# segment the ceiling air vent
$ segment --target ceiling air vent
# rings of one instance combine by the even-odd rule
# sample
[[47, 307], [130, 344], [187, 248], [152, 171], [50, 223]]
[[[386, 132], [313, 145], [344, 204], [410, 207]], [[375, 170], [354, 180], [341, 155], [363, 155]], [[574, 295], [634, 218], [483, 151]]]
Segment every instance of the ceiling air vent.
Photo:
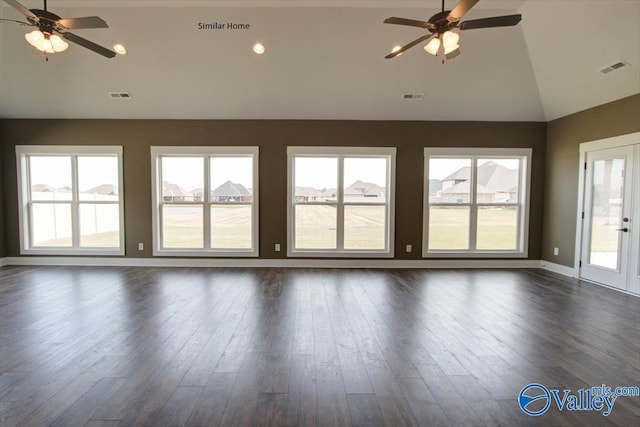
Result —
[[424, 94], [422, 93], [406, 93], [402, 95], [402, 99], [405, 100], [421, 100], [424, 98]]
[[131, 97], [130, 93], [126, 92], [109, 92], [109, 96], [113, 99], [126, 99], [131, 98]]
[[624, 60], [620, 60], [599, 70], [601, 74], [607, 74], [625, 67], [631, 65]]

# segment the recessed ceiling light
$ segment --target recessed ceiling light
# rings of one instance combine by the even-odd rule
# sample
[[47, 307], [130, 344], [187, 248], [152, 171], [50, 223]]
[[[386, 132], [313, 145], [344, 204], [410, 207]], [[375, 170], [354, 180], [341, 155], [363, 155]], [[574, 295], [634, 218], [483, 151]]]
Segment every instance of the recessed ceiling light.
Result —
[[124, 45], [120, 44], [115, 44], [113, 47], [114, 51], [119, 54], [124, 55], [127, 53], [127, 50]]
[[260, 43], [256, 43], [253, 47], [253, 51], [257, 54], [263, 54], [265, 51], [265, 47], [264, 45]]

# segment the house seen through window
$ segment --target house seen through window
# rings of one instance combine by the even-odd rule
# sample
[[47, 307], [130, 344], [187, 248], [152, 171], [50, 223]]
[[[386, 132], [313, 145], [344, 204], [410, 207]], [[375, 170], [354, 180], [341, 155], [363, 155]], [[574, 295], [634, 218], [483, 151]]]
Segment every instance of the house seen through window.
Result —
[[122, 255], [124, 245], [122, 191], [122, 147], [78, 146], [18, 146], [16, 150], [19, 161], [19, 181], [21, 249], [23, 253], [48, 254], [81, 253], [107, 255]]
[[460, 253], [469, 254], [524, 254], [526, 250], [526, 224], [528, 209], [528, 172], [529, 150], [463, 149], [433, 149], [425, 149], [425, 189], [425, 244], [426, 255], [441, 253], [446, 254]]
[[290, 200], [289, 223], [289, 256], [326, 256], [347, 254], [351, 256], [368, 255], [373, 256], [388, 255], [392, 253], [393, 195], [395, 149], [368, 148], [289, 147], [289, 184]]
[[257, 147], [152, 147], [154, 174], [154, 249], [157, 254], [184, 255], [207, 253], [215, 255], [257, 256], [257, 206], [256, 202], [257, 184]]

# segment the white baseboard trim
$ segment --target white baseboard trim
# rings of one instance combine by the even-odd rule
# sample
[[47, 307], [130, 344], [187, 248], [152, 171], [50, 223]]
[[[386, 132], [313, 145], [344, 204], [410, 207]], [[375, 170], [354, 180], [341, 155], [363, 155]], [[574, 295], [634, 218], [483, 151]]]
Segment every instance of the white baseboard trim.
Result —
[[7, 259], [8, 258], [0, 258], [0, 267], [6, 266], [9, 265]]
[[4, 265], [59, 266], [129, 266], [152, 267], [242, 267], [311, 268], [447, 268], [541, 268], [541, 260], [389, 260], [329, 259], [247, 259], [159, 258], [64, 257], [6, 257]]
[[577, 278], [577, 273], [574, 268], [550, 262], [545, 260], [541, 260], [541, 267], [546, 270], [560, 274], [568, 277]]

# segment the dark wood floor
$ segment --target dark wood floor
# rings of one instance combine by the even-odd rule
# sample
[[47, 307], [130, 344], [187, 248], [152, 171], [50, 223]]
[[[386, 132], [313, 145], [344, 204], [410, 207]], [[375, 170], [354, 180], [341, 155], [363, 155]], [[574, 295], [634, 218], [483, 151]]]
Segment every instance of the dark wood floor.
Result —
[[538, 270], [362, 270], [9, 267], [0, 269], [0, 425], [111, 426], [151, 425], [158, 426], [351, 425], [355, 426], [450, 425], [640, 425], [640, 398], [619, 397], [609, 418], [597, 412], [571, 412], [552, 408], [538, 419], [527, 416], [517, 407], [518, 392], [531, 382], [575, 390], [598, 385], [631, 386], [640, 385], [640, 299]]

